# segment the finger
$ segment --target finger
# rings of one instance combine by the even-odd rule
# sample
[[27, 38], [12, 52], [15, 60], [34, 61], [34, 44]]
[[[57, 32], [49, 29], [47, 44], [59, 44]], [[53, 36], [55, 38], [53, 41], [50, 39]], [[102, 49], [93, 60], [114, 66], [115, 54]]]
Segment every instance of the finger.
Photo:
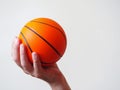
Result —
[[25, 46], [22, 44], [20, 46], [20, 55], [21, 65], [24, 72], [28, 74], [31, 74], [33, 70], [33, 68], [29, 61], [28, 57]]
[[16, 63], [17, 65], [21, 66], [20, 59], [20, 47], [21, 41], [16, 37], [13, 42], [12, 44], [12, 48], [11, 52], [13, 59]]
[[32, 55], [33, 63], [34, 73], [35, 77], [39, 77], [41, 72], [42, 73], [43, 73], [43, 69], [41, 64], [39, 55], [35, 52], [33, 52]]

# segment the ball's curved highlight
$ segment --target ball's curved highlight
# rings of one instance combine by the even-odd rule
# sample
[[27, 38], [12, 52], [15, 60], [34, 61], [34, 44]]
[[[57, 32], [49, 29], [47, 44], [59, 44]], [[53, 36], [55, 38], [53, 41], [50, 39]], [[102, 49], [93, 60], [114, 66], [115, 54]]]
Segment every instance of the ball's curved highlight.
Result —
[[27, 23], [22, 29], [19, 35], [19, 37], [24, 45], [27, 47], [27, 51], [30, 62], [33, 62], [32, 59], [31, 53], [33, 52], [37, 52], [41, 57], [41, 60], [42, 64], [46, 65], [53, 64], [59, 60], [63, 55], [65, 51], [67, 42], [66, 37], [66, 35], [63, 29], [58, 23], [51, 19], [47, 18], [39, 18], [32, 20]]

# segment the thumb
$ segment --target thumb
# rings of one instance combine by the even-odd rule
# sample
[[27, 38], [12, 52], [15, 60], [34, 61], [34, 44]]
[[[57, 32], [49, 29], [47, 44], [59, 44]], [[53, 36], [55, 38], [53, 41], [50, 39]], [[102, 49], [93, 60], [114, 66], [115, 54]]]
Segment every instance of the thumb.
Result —
[[38, 73], [43, 69], [40, 61], [40, 56], [35, 52], [33, 52], [32, 55], [33, 63], [33, 67], [35, 72]]

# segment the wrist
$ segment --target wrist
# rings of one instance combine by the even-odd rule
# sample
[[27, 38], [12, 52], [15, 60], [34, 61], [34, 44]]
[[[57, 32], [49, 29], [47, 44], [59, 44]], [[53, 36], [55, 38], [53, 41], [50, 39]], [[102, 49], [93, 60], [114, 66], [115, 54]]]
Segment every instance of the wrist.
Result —
[[52, 89], [53, 90], [71, 90], [64, 76], [62, 75], [60, 75], [58, 79], [54, 82], [50, 83], [49, 84]]

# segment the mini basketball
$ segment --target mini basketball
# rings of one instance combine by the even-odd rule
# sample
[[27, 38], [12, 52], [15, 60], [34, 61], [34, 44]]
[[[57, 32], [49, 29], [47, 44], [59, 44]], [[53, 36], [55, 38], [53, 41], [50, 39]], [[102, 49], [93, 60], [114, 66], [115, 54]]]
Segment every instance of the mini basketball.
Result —
[[66, 36], [66, 35], [63, 29], [58, 23], [51, 19], [47, 18], [36, 18], [38, 19], [34, 19], [30, 21], [25, 25], [24, 26], [21, 31], [19, 35], [19, 37], [24, 45], [27, 47], [27, 51], [29, 59], [32, 64], [33, 60], [32, 62], [32, 56], [31, 54], [33, 51], [38, 53], [40, 55], [41, 59], [41, 63], [45, 65], [53, 64], [59, 60], [63, 55], [65, 51], [67, 43]]

